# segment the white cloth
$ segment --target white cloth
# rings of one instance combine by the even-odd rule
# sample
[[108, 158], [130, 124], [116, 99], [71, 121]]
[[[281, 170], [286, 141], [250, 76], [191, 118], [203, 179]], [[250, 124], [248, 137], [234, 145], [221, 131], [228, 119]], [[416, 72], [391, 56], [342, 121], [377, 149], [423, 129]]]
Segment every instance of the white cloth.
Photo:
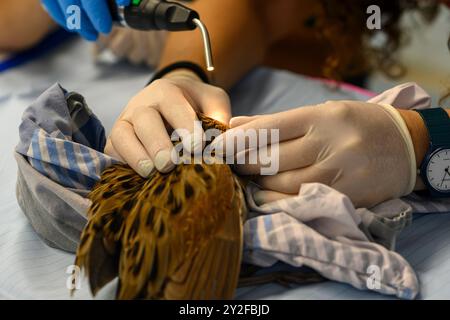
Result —
[[[258, 207], [252, 197], [256, 187], [249, 187], [247, 200], [254, 217], [246, 221], [244, 228], [244, 262], [266, 267], [274, 265], [278, 260], [297, 267], [307, 266], [317, 271], [326, 278], [350, 284], [359, 289], [369, 289], [407, 299], [413, 299], [419, 291], [419, 284], [414, 271], [407, 261], [398, 254], [370, 240], [358, 227], [363, 223], [362, 214], [368, 214], [364, 209], [356, 210], [346, 196], [327, 186], [317, 183], [303, 184], [298, 196], [274, 202]], [[410, 209], [407, 205], [403, 211], [398, 212], [397, 219], [403, 219], [406, 214], [411, 214]], [[395, 204], [391, 203], [388, 208], [393, 209]]]

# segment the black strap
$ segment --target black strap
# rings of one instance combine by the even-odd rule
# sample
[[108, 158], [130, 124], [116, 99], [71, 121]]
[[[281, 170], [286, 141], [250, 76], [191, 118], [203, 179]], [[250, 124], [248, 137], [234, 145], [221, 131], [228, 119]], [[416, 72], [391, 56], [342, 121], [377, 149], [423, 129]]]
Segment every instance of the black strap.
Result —
[[147, 85], [151, 84], [154, 81], [163, 77], [167, 74], [175, 70], [180, 69], [188, 69], [195, 73], [202, 81], [208, 84], [210, 84], [209, 78], [208, 77], [205, 71], [199, 65], [189, 61], [181, 61], [169, 65], [160, 70], [154, 74], [150, 81], [149, 81]]
[[450, 143], [450, 121], [449, 117], [447, 113], [444, 109], [440, 108], [429, 108], [431, 109], [416, 110], [421, 116], [425, 123], [429, 133], [431, 145], [434, 147], [449, 147]]

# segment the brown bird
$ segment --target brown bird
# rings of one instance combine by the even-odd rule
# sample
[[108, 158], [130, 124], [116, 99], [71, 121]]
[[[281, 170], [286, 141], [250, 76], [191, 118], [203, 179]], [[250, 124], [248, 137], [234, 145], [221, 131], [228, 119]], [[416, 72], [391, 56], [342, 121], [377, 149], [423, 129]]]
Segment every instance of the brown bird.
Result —
[[[243, 249], [243, 220], [246, 213], [244, 194], [240, 182], [227, 164], [202, 164], [180, 164], [169, 174], [155, 172], [150, 178], [142, 178], [126, 165], [115, 165], [105, 170], [89, 196], [92, 202], [88, 214], [88, 222], [82, 233], [75, 264], [84, 270], [89, 279], [91, 291], [95, 295], [102, 287], [115, 278], [119, 278], [116, 299], [232, 299], [237, 286]], [[204, 130], [214, 128], [225, 132], [226, 126], [210, 118], [200, 115]]]

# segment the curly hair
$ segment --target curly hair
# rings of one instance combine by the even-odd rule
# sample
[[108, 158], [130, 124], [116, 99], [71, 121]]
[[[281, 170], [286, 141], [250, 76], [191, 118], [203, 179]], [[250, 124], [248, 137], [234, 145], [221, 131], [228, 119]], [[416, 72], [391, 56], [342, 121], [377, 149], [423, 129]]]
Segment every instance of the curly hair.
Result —
[[[323, 67], [323, 75], [328, 78], [339, 80], [369, 71], [374, 66], [392, 78], [401, 77], [404, 73], [404, 68], [395, 58], [395, 54], [405, 38], [400, 27], [400, 19], [405, 11], [419, 10], [426, 21], [432, 21], [438, 12], [440, 2], [446, 3], [450, 0], [401, 0], [397, 1], [389, 0], [320, 0], [323, 8], [323, 16], [319, 21], [317, 30], [320, 38], [330, 46], [329, 54]], [[377, 5], [381, 10], [382, 15], [381, 24], [381, 30], [371, 30], [366, 25], [367, 16], [366, 9], [372, 5]], [[370, 42], [375, 34], [379, 34], [383, 34], [384, 44], [374, 47]]]

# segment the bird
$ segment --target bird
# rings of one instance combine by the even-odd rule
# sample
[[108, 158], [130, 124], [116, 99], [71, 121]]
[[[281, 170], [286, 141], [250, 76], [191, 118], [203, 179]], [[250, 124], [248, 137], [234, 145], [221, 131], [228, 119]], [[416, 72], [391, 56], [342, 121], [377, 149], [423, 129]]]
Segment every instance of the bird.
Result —
[[[88, 276], [91, 293], [95, 296], [101, 288], [117, 277], [118, 281], [115, 298], [120, 300], [147, 299], [165, 300], [232, 299], [238, 283], [243, 250], [243, 224], [247, 212], [244, 193], [244, 182], [224, 163], [202, 163], [179, 163], [171, 173], [154, 172], [149, 178], [140, 177], [128, 164], [116, 164], [104, 170], [100, 178], [88, 196], [91, 202], [87, 215], [87, 223], [82, 232], [74, 263]], [[204, 130], [216, 129], [222, 132], [227, 130], [227, 125], [201, 114], [197, 114]]]

